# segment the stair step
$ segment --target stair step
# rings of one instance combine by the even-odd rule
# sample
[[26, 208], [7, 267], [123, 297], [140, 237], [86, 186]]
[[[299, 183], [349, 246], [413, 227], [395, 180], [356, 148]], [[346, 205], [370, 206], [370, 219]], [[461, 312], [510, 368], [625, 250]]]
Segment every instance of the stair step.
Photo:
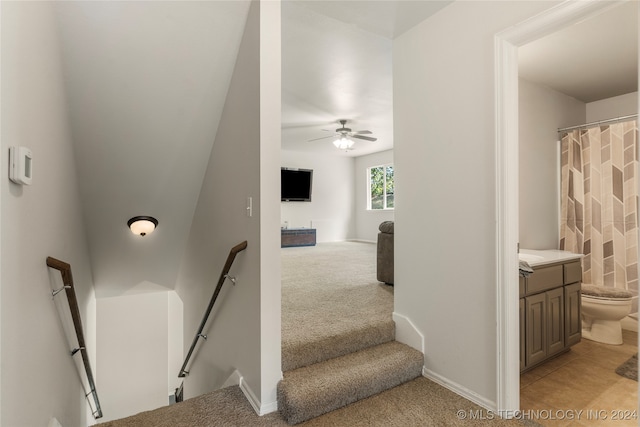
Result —
[[288, 424], [297, 424], [394, 387], [420, 376], [424, 361], [422, 353], [408, 346], [395, 341], [389, 342], [312, 365], [286, 372], [277, 389], [279, 411]]
[[366, 348], [395, 340], [395, 322], [390, 318], [389, 320], [367, 325], [357, 330], [350, 330], [342, 334], [316, 338], [308, 337], [306, 341], [298, 343], [283, 343], [282, 354], [282, 371], [289, 371], [362, 350]]

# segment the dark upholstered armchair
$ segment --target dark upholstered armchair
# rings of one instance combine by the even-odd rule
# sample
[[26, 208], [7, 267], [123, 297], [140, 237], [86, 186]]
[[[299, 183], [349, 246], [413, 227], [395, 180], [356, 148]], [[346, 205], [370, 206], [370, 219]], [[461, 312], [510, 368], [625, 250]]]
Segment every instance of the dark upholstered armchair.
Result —
[[393, 286], [394, 280], [394, 221], [385, 221], [380, 224], [377, 243], [377, 280]]

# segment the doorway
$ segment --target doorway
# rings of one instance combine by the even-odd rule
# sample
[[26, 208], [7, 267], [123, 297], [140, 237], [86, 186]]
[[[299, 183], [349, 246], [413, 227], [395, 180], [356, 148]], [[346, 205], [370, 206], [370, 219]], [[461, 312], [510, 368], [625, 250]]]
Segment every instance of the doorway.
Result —
[[497, 364], [497, 410], [503, 417], [512, 418], [519, 409], [520, 384], [519, 369], [519, 342], [518, 287], [514, 285], [517, 278], [519, 228], [518, 183], [519, 175], [518, 134], [518, 47], [557, 31], [568, 26], [596, 15], [623, 2], [565, 2], [529, 20], [496, 35], [495, 41], [496, 63], [496, 176], [497, 220], [499, 224], [496, 237], [497, 241], [498, 277], [497, 296], [497, 352], [499, 356]]

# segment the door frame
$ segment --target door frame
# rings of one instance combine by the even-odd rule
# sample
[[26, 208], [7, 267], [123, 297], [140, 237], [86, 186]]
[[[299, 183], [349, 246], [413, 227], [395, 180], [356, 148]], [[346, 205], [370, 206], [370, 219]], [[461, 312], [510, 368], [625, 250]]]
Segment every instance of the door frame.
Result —
[[518, 47], [618, 6], [627, 1], [566, 1], [495, 35], [494, 41], [495, 53], [495, 124], [496, 144], [495, 148], [496, 174], [496, 222], [497, 322], [497, 393], [496, 406], [499, 415], [508, 419], [516, 416], [520, 406], [519, 341], [519, 298], [518, 275], [519, 205], [518, 105]]

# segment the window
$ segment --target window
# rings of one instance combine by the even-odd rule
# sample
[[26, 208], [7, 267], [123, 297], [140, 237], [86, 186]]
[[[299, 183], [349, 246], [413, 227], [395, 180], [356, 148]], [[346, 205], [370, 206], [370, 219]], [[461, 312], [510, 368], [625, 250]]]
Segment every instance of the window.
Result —
[[373, 210], [390, 209], [394, 209], [394, 168], [392, 164], [367, 168], [369, 189], [368, 194], [368, 209]]

